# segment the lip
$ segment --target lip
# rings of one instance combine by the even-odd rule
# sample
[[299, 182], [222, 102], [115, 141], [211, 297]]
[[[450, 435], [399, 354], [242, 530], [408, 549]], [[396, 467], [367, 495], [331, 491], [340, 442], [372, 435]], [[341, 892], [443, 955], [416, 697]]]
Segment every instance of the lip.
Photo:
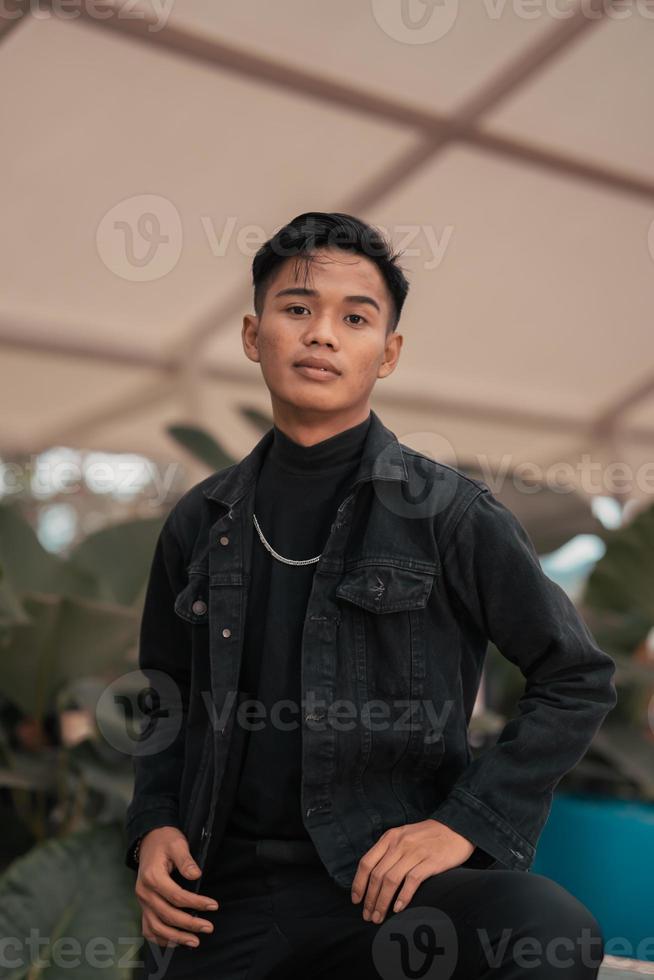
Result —
[[319, 381], [325, 382], [337, 379], [340, 375], [331, 370], [325, 370], [316, 367], [305, 365], [296, 364], [292, 367], [306, 377]]
[[322, 368], [329, 370], [336, 374], [340, 373], [334, 364], [329, 358], [314, 354], [304, 356], [301, 361], [295, 363], [295, 366], [308, 366]]
[[330, 358], [316, 354], [307, 354], [299, 362], [295, 362], [293, 366], [299, 369], [308, 369], [304, 372], [311, 377], [324, 377], [325, 373], [328, 372], [337, 377], [340, 373]]

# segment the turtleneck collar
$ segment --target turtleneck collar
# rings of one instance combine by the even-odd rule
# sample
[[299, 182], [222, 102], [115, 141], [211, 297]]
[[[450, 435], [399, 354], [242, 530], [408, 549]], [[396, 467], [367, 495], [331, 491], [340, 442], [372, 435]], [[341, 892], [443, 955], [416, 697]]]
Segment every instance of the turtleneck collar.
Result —
[[365, 420], [336, 434], [310, 446], [305, 446], [292, 439], [274, 424], [274, 436], [269, 448], [269, 458], [284, 470], [304, 475], [324, 474], [328, 470], [344, 467], [359, 461], [371, 419], [370, 412]]

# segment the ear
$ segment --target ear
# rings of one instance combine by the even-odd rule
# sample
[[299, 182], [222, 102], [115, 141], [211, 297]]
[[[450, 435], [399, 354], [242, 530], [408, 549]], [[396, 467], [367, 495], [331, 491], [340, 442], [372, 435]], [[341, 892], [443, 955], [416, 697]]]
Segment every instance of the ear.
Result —
[[247, 314], [243, 316], [242, 337], [242, 343], [247, 357], [254, 362], [260, 362], [258, 347], [259, 316], [252, 314]]
[[401, 349], [403, 341], [403, 335], [391, 331], [387, 339], [384, 351], [384, 357], [379, 367], [378, 374], [378, 378], [383, 378], [389, 375], [394, 371], [399, 359]]

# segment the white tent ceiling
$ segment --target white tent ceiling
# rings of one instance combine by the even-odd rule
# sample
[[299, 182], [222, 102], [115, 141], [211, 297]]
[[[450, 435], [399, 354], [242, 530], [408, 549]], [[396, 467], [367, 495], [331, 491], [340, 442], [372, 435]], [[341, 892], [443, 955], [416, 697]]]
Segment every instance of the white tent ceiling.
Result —
[[[386, 0], [307, 0], [141, 3], [100, 19], [92, 2], [23, 3], [24, 16], [6, 19], [0, 42], [0, 127], [4, 137], [0, 255], [0, 454], [32, 453], [53, 445], [142, 452], [168, 460], [183, 455], [163, 429], [168, 422], [194, 421], [212, 430], [237, 457], [260, 437], [239, 414], [239, 406], [270, 407], [259, 369], [242, 354], [242, 314], [251, 312], [250, 263], [257, 245], [298, 212], [313, 210], [348, 211], [385, 228], [404, 254], [411, 287], [400, 327], [405, 339], [398, 370], [376, 386], [372, 405], [401, 439], [455, 464], [537, 467], [551, 479], [556, 466], [586, 494], [611, 489], [591, 466], [618, 460], [626, 463], [625, 495], [643, 503], [654, 491], [654, 129], [650, 107], [654, 78], [654, 3], [597, 2], [519, 3], [445, 1], [432, 9], [443, 35], [423, 44], [393, 19], [400, 4]], [[151, 264], [128, 260], [126, 248], [143, 257], [152, 228], [169, 239]], [[147, 239], [132, 234], [143, 214], [153, 214], [159, 226], [143, 225]]]

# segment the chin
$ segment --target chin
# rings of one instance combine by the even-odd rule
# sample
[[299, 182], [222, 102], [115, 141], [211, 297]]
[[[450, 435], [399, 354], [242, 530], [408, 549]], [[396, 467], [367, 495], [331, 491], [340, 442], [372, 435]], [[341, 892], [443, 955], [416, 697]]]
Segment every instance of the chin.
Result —
[[342, 393], [339, 398], [335, 397], [335, 393], [324, 390], [329, 386], [317, 384], [315, 386], [291, 385], [276, 390], [270, 389], [271, 396], [281, 402], [299, 409], [319, 409], [335, 411], [344, 407]]

